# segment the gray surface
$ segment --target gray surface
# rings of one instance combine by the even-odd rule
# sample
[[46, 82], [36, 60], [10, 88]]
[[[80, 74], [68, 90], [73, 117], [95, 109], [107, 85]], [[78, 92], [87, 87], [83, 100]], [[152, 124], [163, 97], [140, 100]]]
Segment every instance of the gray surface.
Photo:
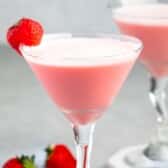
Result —
[[[24, 152], [32, 152], [32, 153], [44, 148], [48, 143], [67, 143], [71, 149], [74, 150], [72, 135], [69, 123], [55, 107], [41, 87], [22, 57], [17, 56], [13, 51], [5, 47], [0, 47], [0, 77], [1, 81], [0, 86], [0, 159], [3, 160], [10, 156]], [[154, 133], [155, 123], [155, 114], [149, 102], [147, 94], [148, 84], [147, 72], [140, 66], [136, 65], [112, 107], [98, 123], [95, 134], [95, 141], [93, 151], [92, 163], [93, 167], [100, 167], [113, 152], [122, 147], [135, 144], [146, 143], [150, 136]]]

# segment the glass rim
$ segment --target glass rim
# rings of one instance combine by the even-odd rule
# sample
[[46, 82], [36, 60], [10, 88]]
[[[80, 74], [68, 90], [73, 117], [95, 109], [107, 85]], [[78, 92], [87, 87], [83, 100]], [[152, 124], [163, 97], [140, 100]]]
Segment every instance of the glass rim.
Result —
[[142, 15], [137, 16], [133, 14], [129, 14], [131, 13], [127, 14], [127, 13], [120, 10], [125, 9], [126, 9], [134, 7], [138, 7], [139, 8], [143, 6], [147, 7], [153, 5], [161, 6], [166, 5], [168, 8], [168, 3], [159, 2], [161, 3], [156, 2], [152, 2], [152, 3], [141, 4], [137, 4], [136, 6], [136, 4], [117, 7], [114, 9], [112, 9], [112, 16], [114, 19], [119, 18], [121, 17], [122, 20], [122, 17], [126, 18], [131, 18], [138, 19], [143, 18], [145, 20], [149, 20], [149, 19], [153, 21], [162, 20], [168, 20], [168, 16], [156, 16], [158, 15], [152, 16], [148, 16], [143, 13]]
[[[47, 33], [45, 34], [44, 35], [40, 45], [32, 47], [21, 44], [19, 48], [24, 57], [31, 57], [36, 58], [34, 57], [39, 57], [39, 56], [31, 54], [28, 50], [31, 48], [34, 48], [39, 47], [43, 45], [49, 40], [59, 39], [74, 38], [90, 38], [101, 39], [105, 38], [110, 39], [114, 39], [118, 40], [122, 42], [129, 42], [137, 45], [134, 46], [132, 50], [134, 52], [140, 52], [142, 50], [143, 46], [142, 42], [138, 38], [126, 35], [119, 34], [107, 33], [91, 33], [93, 34], [87, 33]], [[103, 55], [105, 56], [101, 56], [105, 59], [111, 58], [116, 59], [113, 54], [113, 56], [109, 56]], [[81, 59], [83, 58], [78, 58], [78, 60]], [[66, 59], [66, 57], [64, 58], [63, 56], [63, 59]], [[132, 55], [129, 57], [133, 57]], [[69, 57], [69, 59], [71, 58], [73, 57]], [[89, 59], [88, 57], [87, 59]]]

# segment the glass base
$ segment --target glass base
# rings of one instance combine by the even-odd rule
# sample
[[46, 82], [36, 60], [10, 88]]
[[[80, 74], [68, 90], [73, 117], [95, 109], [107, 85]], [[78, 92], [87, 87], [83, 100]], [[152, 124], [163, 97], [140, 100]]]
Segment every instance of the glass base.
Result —
[[135, 146], [126, 148], [120, 151], [115, 154], [109, 159], [107, 167], [110, 168], [168, 168], [168, 161], [157, 161], [151, 160], [146, 157], [143, 152], [146, 147], [146, 145], [141, 145], [139, 146]]

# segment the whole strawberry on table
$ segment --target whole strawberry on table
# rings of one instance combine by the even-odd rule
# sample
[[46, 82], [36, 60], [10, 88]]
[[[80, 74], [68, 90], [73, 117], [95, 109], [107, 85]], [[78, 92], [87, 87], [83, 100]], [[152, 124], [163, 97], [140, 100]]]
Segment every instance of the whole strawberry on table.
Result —
[[65, 145], [61, 145], [62, 144], [58, 145], [50, 146], [46, 149], [47, 157], [46, 162], [45, 164], [46, 168], [75, 168], [76, 166], [76, 161], [74, 157], [69, 150]]
[[34, 156], [31, 157], [25, 156], [24, 155], [20, 157], [15, 157], [10, 159], [4, 164], [2, 168], [37, 168], [34, 162]]

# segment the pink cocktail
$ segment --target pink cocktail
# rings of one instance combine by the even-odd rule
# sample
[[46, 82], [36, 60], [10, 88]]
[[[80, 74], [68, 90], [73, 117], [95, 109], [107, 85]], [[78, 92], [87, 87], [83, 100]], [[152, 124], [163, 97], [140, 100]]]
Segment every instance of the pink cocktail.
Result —
[[94, 121], [99, 118], [110, 105], [112, 101], [118, 92], [127, 75], [133, 64], [135, 60], [129, 60], [124, 62], [118, 62], [113, 64], [105, 65], [86, 66], [82, 66], [77, 67], [73, 65], [67, 67], [63, 65], [58, 66], [52, 65], [46, 65], [33, 62], [29, 62], [33, 70], [39, 79], [47, 90], [49, 94], [56, 104], [61, 108], [64, 113], [73, 123], [78, 124], [87, 124]]
[[54, 35], [46, 35], [43, 40], [41, 45], [37, 47], [30, 47], [22, 46], [21, 49], [26, 60], [39, 80], [55, 103], [70, 121], [73, 125], [76, 143], [77, 143], [78, 163], [77, 168], [89, 168], [89, 165], [86, 158], [83, 164], [80, 156], [89, 157], [87, 151], [90, 151], [90, 141], [91, 139], [95, 121], [102, 116], [102, 115], [111, 104], [113, 100], [116, 96], [133, 65], [141, 49], [141, 44], [138, 40], [126, 37], [118, 36], [102, 35], [98, 36], [88, 36], [90, 37], [82, 36], [78, 37], [78, 36], [56, 34]]
[[141, 62], [147, 67], [152, 74], [153, 76], [160, 77], [168, 76], [168, 5], [159, 5], [159, 7], [156, 3], [156, 5], [144, 5], [129, 7], [123, 7], [117, 10], [116, 11], [114, 18], [122, 33], [123, 33], [137, 37], [143, 41], [144, 48], [140, 57]]
[[121, 7], [113, 11], [113, 17], [115, 22], [122, 33], [125, 34], [134, 36], [138, 38], [143, 42], [144, 48], [140, 56], [140, 60], [148, 70], [151, 75], [150, 80], [150, 84], [151, 84], [149, 93], [150, 99], [155, 108], [158, 113], [158, 133], [157, 140], [153, 141], [146, 147], [134, 149], [134, 152], [128, 151], [131, 153], [128, 159], [132, 167], [146, 167], [147, 165], [152, 167], [157, 164], [159, 168], [168, 167], [168, 139], [167, 135], [168, 131], [167, 127], [168, 121], [168, 115], [166, 105], [166, 99], [165, 89], [167, 85], [168, 78], [168, 4], [164, 4], [157, 2], [159, 3], [152, 4], [136, 5]]

